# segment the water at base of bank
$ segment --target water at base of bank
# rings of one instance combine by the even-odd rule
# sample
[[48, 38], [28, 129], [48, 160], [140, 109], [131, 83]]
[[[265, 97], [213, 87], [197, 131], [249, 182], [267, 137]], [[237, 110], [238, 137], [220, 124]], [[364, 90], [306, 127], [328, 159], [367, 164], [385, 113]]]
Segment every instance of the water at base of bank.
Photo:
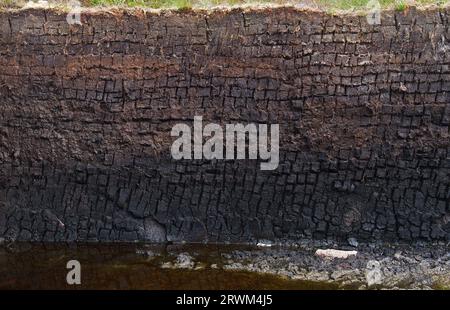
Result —
[[[314, 255], [315, 246], [291, 247], [261, 247], [246, 245], [219, 245], [189, 244], [163, 245], [106, 243], [69, 244], [11, 243], [0, 245], [0, 289], [140, 289], [144, 290], [161, 289], [212, 289], [216, 290], [223, 289], [261, 290], [268, 289], [356, 289], [379, 288], [447, 288], [450, 277], [450, 257], [447, 246], [433, 247], [431, 254], [427, 250], [409, 247], [364, 247], [354, 258], [327, 260]], [[71, 260], [78, 260], [81, 266], [81, 285], [67, 285], [66, 277], [69, 270], [66, 263]], [[372, 271], [367, 269], [368, 262], [378, 262], [380, 281], [370, 287], [367, 282], [367, 277]]]

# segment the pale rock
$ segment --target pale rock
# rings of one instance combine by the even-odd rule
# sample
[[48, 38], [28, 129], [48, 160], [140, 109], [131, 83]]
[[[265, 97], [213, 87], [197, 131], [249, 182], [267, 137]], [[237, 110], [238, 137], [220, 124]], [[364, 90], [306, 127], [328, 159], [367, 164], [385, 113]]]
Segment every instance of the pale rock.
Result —
[[318, 249], [317, 251], [316, 249], [315, 255], [320, 257], [327, 258], [332, 258], [330, 259], [337, 258], [341, 258], [345, 259], [351, 256], [355, 256], [357, 255], [357, 251], [335, 250], [337, 249]]
[[352, 237], [347, 239], [348, 243], [348, 244], [354, 247], [358, 247], [359, 244], [356, 238]]
[[368, 287], [382, 283], [383, 275], [381, 269], [381, 265], [379, 261], [375, 260], [370, 260], [367, 262], [365, 276], [366, 276], [366, 280]]
[[36, 2], [32, 1], [29, 1], [25, 4], [24, 8], [45, 8], [49, 7], [49, 5], [48, 1], [40, 0]]

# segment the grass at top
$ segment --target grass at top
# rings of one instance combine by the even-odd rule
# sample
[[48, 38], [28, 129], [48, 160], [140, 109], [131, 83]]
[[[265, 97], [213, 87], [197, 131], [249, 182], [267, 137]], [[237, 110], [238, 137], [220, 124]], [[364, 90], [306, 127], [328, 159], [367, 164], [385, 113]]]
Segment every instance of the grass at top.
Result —
[[[93, 6], [109, 6], [113, 5], [126, 6], [140, 6], [156, 8], [171, 7], [181, 8], [186, 7], [204, 7], [222, 5], [257, 4], [303, 4], [320, 8], [338, 10], [365, 9], [371, 0], [300, 0], [296, 1], [290, 0], [89, 0], [89, 4]], [[418, 6], [433, 5], [443, 5], [450, 2], [450, 0], [378, 0], [382, 8], [394, 8], [400, 10], [406, 9], [409, 6], [414, 5]]]
[[[382, 8], [396, 9], [401, 11], [410, 6], [417, 6], [436, 5], [441, 6], [450, 3], [450, 0], [79, 0], [83, 6], [105, 7], [112, 6], [138, 7], [159, 8], [205, 8], [222, 5], [225, 6], [261, 4], [281, 4], [299, 5], [303, 4], [314, 8], [318, 8], [326, 10], [363, 10], [368, 7], [369, 2], [377, 1]], [[0, 0], [0, 7], [22, 7], [29, 1], [27, 0]], [[63, 5], [70, 0], [48, 0], [50, 4]], [[30, 0], [36, 2], [39, 0]]]

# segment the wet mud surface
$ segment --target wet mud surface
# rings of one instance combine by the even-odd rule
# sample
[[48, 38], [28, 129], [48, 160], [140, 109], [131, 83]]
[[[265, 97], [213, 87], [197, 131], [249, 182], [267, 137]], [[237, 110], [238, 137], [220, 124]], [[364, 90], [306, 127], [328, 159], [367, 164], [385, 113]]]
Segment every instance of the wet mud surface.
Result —
[[[0, 289], [144, 289], [302, 289], [335, 289], [337, 285], [289, 279], [274, 275], [257, 273], [243, 270], [239, 271], [226, 270], [222, 268], [224, 261], [222, 254], [238, 248], [244, 250], [248, 247], [186, 246], [181, 247], [141, 246], [120, 244], [108, 245], [88, 244], [84, 245], [46, 244], [33, 245], [27, 244], [22, 244], [0, 249]], [[71, 286], [66, 283], [66, 262], [73, 259], [79, 260], [82, 267], [82, 284], [78, 286]], [[195, 255], [195, 262], [178, 262], [184, 257], [189, 261]], [[181, 249], [188, 252], [178, 253]]]
[[[346, 259], [324, 259], [314, 255], [315, 248], [324, 247], [348, 249], [353, 247], [323, 242], [308, 242], [303, 244], [259, 246], [241, 245], [211, 245], [197, 244], [185, 245], [111, 244], [39, 244], [19, 243], [3, 244], [0, 248], [0, 289], [180, 289], [380, 289], [448, 289], [450, 282], [450, 254], [446, 244], [436, 244], [431, 247], [418, 244], [413, 246], [399, 245], [359, 245], [357, 256]], [[66, 283], [67, 262], [74, 259], [81, 263], [81, 285], [71, 286]], [[367, 276], [374, 272], [380, 274], [379, 282], [369, 285]]]

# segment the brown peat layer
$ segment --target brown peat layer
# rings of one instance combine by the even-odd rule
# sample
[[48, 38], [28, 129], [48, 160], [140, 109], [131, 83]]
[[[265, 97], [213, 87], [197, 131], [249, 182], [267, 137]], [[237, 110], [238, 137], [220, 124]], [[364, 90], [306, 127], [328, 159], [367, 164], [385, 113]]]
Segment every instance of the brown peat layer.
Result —
[[[379, 240], [430, 241], [448, 242], [450, 238], [450, 125], [449, 8], [411, 9], [402, 12], [382, 11], [380, 24], [370, 25], [365, 14], [333, 14], [290, 7], [271, 8], [163, 11], [147, 10], [108, 10], [88, 9], [81, 12], [81, 24], [69, 25], [66, 20], [67, 12], [55, 9], [6, 10], [0, 13], [0, 235], [7, 240], [41, 241], [150, 241], [255, 242], [260, 239], [277, 240], [325, 239], [345, 240], [351, 237], [368, 242]], [[280, 160], [277, 170], [261, 171], [259, 160], [173, 160], [169, 151], [174, 140], [169, 134], [174, 124], [185, 123], [191, 126], [194, 116], [203, 116], [203, 123], [280, 124]]]

